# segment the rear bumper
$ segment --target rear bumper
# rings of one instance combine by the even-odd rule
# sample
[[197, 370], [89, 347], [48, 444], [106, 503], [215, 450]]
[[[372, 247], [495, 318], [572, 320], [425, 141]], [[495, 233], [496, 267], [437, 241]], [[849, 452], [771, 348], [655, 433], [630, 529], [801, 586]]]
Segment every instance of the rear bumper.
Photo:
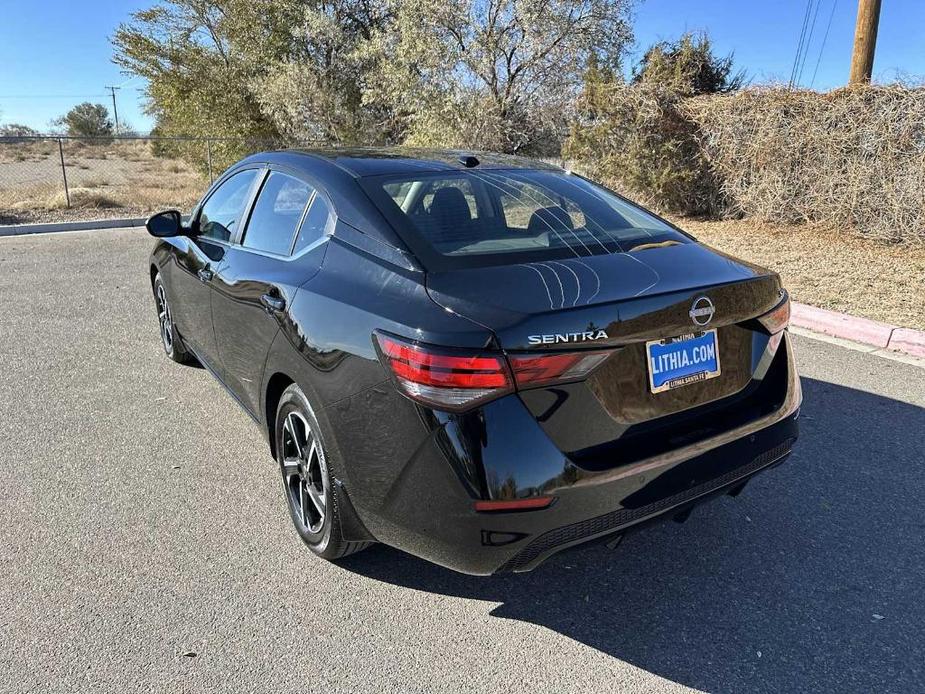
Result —
[[[666, 495], [648, 488], [664, 486], [665, 482], [657, 478], [622, 500], [621, 509], [558, 527], [539, 534], [521, 548], [500, 567], [496, 572], [525, 571], [533, 569], [552, 554], [572, 546], [624, 531], [662, 516], [672, 516], [713, 496], [738, 488], [756, 474], [780, 463], [787, 458], [797, 437], [796, 414], [748, 438], [738, 440], [686, 461], [671, 471], [671, 476], [677, 478], [709, 478], [684, 490]], [[584, 490], [576, 490], [580, 493], [570, 503], [581, 504]], [[639, 504], [639, 500], [648, 498], [648, 503]], [[645, 477], [635, 477], [645, 484]]]
[[[346, 484], [363, 523], [378, 540], [457, 571], [480, 575], [533, 569], [552, 554], [571, 546], [620, 532], [663, 516], [673, 515], [716, 494], [734, 490], [756, 474], [785, 460], [796, 440], [802, 394], [791, 350], [787, 349], [787, 392], [780, 406], [769, 414], [704, 440], [628, 463], [593, 472], [578, 468], [551, 443], [515, 395], [488, 404], [479, 414], [463, 417], [414, 413], [415, 427], [406, 400], [387, 397], [377, 407], [394, 430], [420, 431], [422, 416], [429, 435], [397, 470], [381, 460], [381, 450], [367, 470], [353, 464]], [[549, 508], [520, 512], [476, 513], [472, 504], [486, 486], [495, 489], [507, 487], [517, 497], [551, 493], [556, 499]], [[510, 475], [497, 461], [513, 461]], [[489, 479], [478, 478], [487, 469]]]

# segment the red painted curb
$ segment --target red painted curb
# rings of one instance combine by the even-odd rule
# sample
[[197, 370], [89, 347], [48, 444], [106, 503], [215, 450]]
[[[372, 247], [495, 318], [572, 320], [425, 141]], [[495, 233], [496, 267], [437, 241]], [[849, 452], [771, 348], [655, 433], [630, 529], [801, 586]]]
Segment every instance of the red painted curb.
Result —
[[888, 345], [888, 349], [902, 352], [915, 356], [925, 358], [925, 332], [921, 331], [903, 328], [896, 328], [892, 334]]
[[797, 303], [793, 303], [791, 309], [791, 321], [793, 325], [837, 337], [873, 345], [880, 348], [886, 348], [895, 326], [875, 321]]
[[798, 327], [840, 338], [871, 345], [878, 348], [901, 352], [920, 357], [925, 357], [925, 331], [904, 328], [864, 318], [827, 310], [794, 302], [791, 307], [791, 324]]

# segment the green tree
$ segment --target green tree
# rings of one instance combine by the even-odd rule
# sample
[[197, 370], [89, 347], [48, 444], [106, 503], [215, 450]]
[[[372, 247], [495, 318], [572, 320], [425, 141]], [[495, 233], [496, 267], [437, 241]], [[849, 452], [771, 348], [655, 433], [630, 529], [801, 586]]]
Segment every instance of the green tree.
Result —
[[[120, 26], [114, 37], [115, 61], [129, 72], [147, 80], [148, 112], [155, 117], [160, 135], [206, 135], [250, 140], [252, 149], [283, 141], [368, 142], [380, 119], [376, 109], [364, 106], [363, 91], [376, 81], [365, 76], [370, 61], [361, 57], [356, 47], [389, 17], [383, 0], [169, 0], [135, 13], [130, 22]], [[224, 161], [242, 153], [240, 144], [216, 143], [216, 156]]]
[[84, 102], [74, 107], [66, 114], [56, 121], [56, 124], [62, 126], [70, 136], [84, 137], [107, 138], [111, 137], [114, 129], [107, 108], [100, 104], [93, 104], [89, 102]]
[[136, 14], [114, 36], [116, 64], [147, 80], [148, 108], [163, 135], [207, 135], [260, 140], [317, 141], [338, 143], [444, 145], [533, 153], [557, 150], [581, 85], [581, 73], [592, 58], [616, 70], [631, 35], [628, 19], [629, 0], [449, 0], [441, 5], [428, 0], [166, 0]]
[[406, 140], [413, 144], [471, 147], [513, 152], [546, 152], [557, 149], [580, 87], [582, 73], [591, 59], [616, 70], [631, 36], [628, 14], [631, 0], [447, 0], [438, 4], [428, 0], [401, 0], [393, 3], [394, 22], [375, 36], [370, 48], [378, 56], [380, 87], [366, 95], [367, 100], [385, 102], [403, 125]]
[[693, 34], [688, 32], [682, 35], [679, 40], [659, 42], [650, 47], [633, 70], [633, 82], [637, 84], [656, 85], [682, 96], [692, 96], [736, 91], [742, 87], [745, 81], [744, 70], [734, 71], [732, 53], [723, 58], [713, 55], [711, 41], [706, 33]]
[[8, 124], [0, 125], [0, 137], [8, 138], [39, 137], [39, 132], [28, 126], [16, 123], [10, 123]]
[[[295, 16], [295, 2], [228, 0], [167, 0], [150, 8], [133, 13], [130, 21], [119, 26], [113, 38], [115, 62], [127, 72], [146, 79], [147, 112], [154, 117], [160, 136], [206, 136], [234, 138], [234, 141], [216, 142], [213, 153], [216, 166], [230, 163], [251, 148], [261, 148], [279, 138], [279, 131], [263, 113], [252, 88], [252, 83], [266, 73], [267, 65], [285, 55], [289, 44], [289, 23]], [[179, 144], [175, 145], [190, 159], [203, 164], [206, 152], [200, 143]], [[244, 139], [252, 140], [252, 145], [242, 144]]]
[[288, 52], [285, 58], [269, 65], [265, 76], [253, 83], [261, 109], [283, 135], [290, 139], [341, 144], [395, 144], [397, 135], [388, 104], [365, 98], [366, 93], [377, 89], [380, 81], [375, 73], [377, 64], [368, 46], [375, 33], [388, 31], [393, 19], [391, 9], [385, 0], [328, 0], [324, 2], [306, 3], [291, 26]]
[[733, 73], [731, 57], [718, 58], [712, 54], [708, 36], [686, 34], [676, 42], [662, 42], [651, 47], [634, 69], [632, 83], [626, 84], [612, 72], [593, 64], [585, 74], [584, 84], [564, 153], [590, 174], [659, 209], [678, 214], [715, 214], [725, 207], [719, 179], [705, 158], [699, 141], [700, 131], [682, 107], [684, 100], [698, 95], [730, 91], [740, 87], [744, 79], [741, 72]]

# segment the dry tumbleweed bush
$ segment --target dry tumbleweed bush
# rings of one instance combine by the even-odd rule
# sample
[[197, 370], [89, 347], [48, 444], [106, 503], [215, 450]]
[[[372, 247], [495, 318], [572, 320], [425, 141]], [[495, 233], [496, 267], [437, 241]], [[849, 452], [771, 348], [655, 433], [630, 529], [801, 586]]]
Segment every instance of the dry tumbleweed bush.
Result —
[[897, 85], [847, 88], [825, 93], [786, 90], [778, 88], [748, 89], [732, 95], [702, 97], [686, 100], [681, 109], [697, 124], [703, 152], [714, 168], [733, 211], [761, 220], [791, 222], [820, 221], [883, 240], [925, 243], [925, 89]]

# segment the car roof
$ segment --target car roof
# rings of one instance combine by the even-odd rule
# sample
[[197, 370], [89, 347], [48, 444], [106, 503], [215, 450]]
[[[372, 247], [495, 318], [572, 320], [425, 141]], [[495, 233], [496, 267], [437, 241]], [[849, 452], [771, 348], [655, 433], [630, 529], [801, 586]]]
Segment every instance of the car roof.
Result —
[[524, 157], [494, 153], [444, 149], [395, 148], [345, 148], [289, 149], [252, 155], [249, 160], [277, 161], [291, 163], [302, 157], [325, 161], [356, 177], [362, 177], [379, 175], [464, 170], [468, 168], [463, 161], [468, 157], [474, 157], [479, 161], [475, 169], [540, 169], [560, 171], [559, 167], [543, 161]]

